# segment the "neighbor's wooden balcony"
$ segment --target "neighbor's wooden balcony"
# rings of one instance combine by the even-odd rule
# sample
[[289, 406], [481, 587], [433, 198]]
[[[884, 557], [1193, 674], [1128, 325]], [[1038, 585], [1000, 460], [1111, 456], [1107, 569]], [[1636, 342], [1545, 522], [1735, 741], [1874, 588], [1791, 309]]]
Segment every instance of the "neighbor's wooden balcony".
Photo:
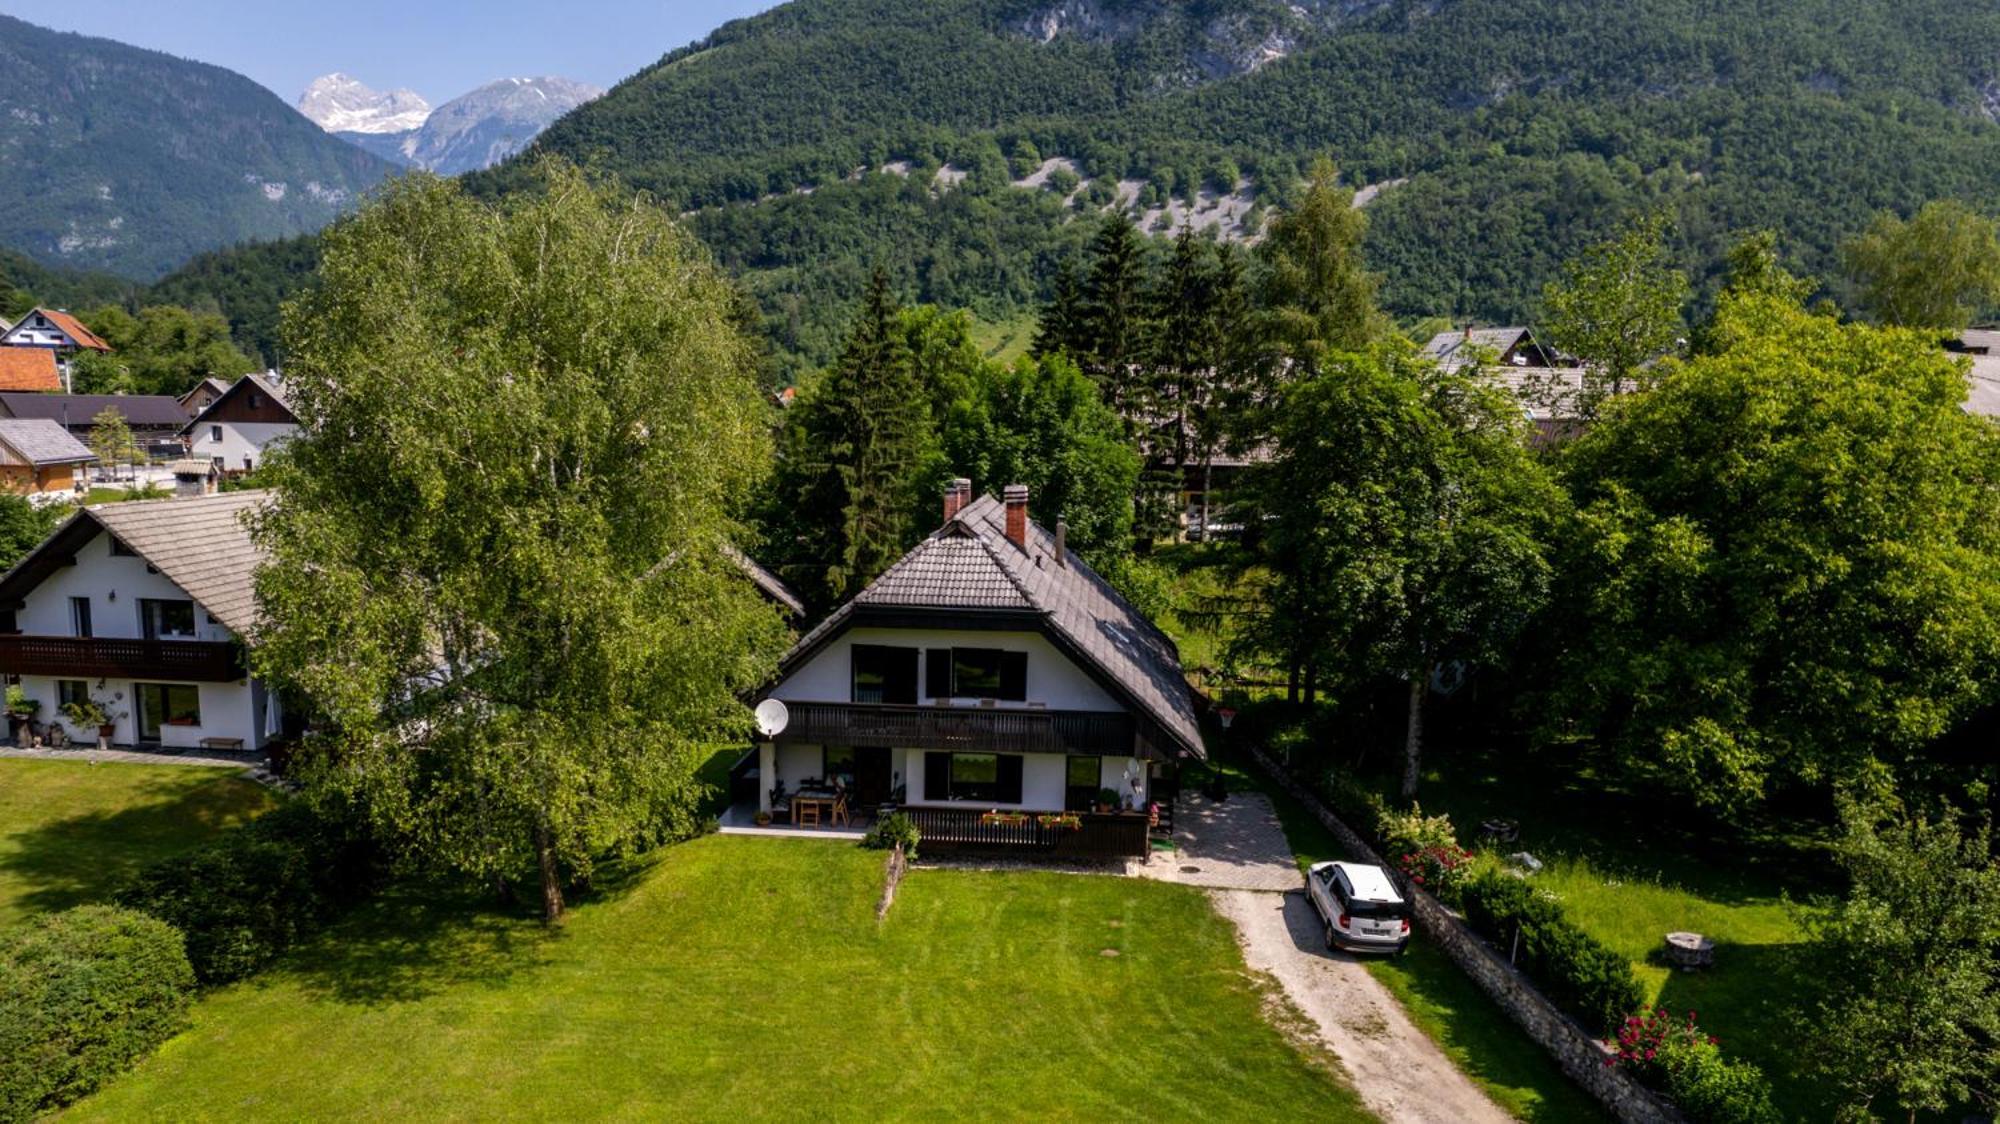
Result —
[[126, 678], [192, 682], [231, 682], [245, 677], [240, 650], [233, 642], [56, 637], [13, 634], [0, 636], [0, 673], [16, 675], [28, 674], [72, 678]]
[[791, 721], [775, 740], [786, 743], [881, 746], [985, 752], [1035, 752], [1127, 756], [1135, 753], [1135, 728], [1132, 718], [1124, 713], [1015, 708], [807, 702], [787, 702]]

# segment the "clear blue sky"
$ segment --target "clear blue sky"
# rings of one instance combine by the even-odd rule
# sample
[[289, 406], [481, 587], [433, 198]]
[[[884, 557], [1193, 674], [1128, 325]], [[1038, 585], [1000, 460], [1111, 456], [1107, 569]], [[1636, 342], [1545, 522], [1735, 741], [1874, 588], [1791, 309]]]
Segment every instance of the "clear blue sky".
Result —
[[72, 0], [31, 6], [18, 0], [0, 0], [0, 11], [35, 24], [94, 35], [226, 67], [259, 81], [290, 104], [313, 77], [341, 70], [378, 89], [411, 87], [435, 105], [498, 78], [558, 75], [607, 88], [671, 50], [703, 36], [721, 23], [774, 6], [777, 0], [575, 0], [558, 4], [518, 0]]

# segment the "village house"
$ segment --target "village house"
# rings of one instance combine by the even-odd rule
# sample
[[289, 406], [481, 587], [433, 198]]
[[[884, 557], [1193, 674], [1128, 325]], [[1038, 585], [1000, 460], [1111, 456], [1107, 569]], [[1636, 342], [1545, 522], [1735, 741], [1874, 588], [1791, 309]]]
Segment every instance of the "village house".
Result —
[[1583, 426], [1581, 407], [1585, 388], [1585, 370], [1577, 360], [1539, 342], [1527, 327], [1468, 328], [1436, 333], [1420, 353], [1449, 372], [1477, 363], [1516, 396], [1534, 429], [1531, 439], [1540, 446], [1574, 437]]
[[68, 389], [71, 384], [70, 358], [80, 351], [109, 353], [112, 348], [67, 311], [37, 307], [29, 311], [17, 322], [0, 334], [0, 349], [32, 349], [48, 352], [61, 374], [61, 386], [48, 389]]
[[269, 448], [293, 437], [300, 426], [291, 410], [284, 386], [273, 373], [245, 374], [184, 425], [180, 432], [192, 456], [209, 458], [223, 473], [232, 475], [253, 472]]
[[288, 717], [277, 696], [245, 669], [243, 645], [253, 642], [259, 620], [252, 578], [262, 556], [242, 519], [266, 494], [247, 491], [189, 499], [105, 504], [80, 510], [0, 580], [0, 673], [39, 704], [38, 725], [59, 724], [71, 741], [96, 741], [98, 732], [62, 718], [62, 705], [90, 700], [103, 707], [111, 721], [110, 740], [115, 744], [177, 748], [260, 748], [286, 732]]
[[96, 462], [95, 454], [57, 423], [43, 419], [0, 419], [0, 486], [11, 492], [32, 495], [69, 492], [75, 488], [77, 467]]
[[211, 376], [203, 379], [192, 388], [178, 397], [178, 401], [189, 418], [197, 416], [230, 388], [231, 384], [228, 380]]
[[798, 641], [760, 700], [761, 734], [735, 775], [755, 783], [754, 805], [733, 809], [729, 823], [739, 830], [766, 816], [795, 828], [855, 825], [892, 808], [911, 816], [922, 832], [925, 847], [980, 846], [1063, 855], [1144, 856], [1156, 801], [1170, 804], [1180, 763], [1204, 757], [1195, 704], [1172, 641], [1067, 548], [1061, 523], [1053, 533], [1029, 519], [1027, 488], [1011, 485], [1001, 497], [971, 498], [969, 481], [959, 480], [946, 493], [943, 526]]

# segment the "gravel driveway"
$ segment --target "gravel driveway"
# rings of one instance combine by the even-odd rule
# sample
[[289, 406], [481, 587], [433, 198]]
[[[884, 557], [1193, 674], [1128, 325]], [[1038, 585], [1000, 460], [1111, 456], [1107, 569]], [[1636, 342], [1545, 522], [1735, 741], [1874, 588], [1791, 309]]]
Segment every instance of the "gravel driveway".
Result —
[[1190, 794], [1177, 811], [1178, 855], [1156, 854], [1137, 871], [1144, 876], [1206, 887], [1217, 910], [1234, 924], [1249, 967], [1272, 977], [1317, 1030], [1320, 1040], [1340, 1058], [1365, 1105], [1385, 1121], [1445, 1124], [1498, 1122], [1510, 1119], [1416, 1027], [1390, 993], [1352, 955], [1325, 950], [1322, 925], [1303, 888], [1303, 880], [1272, 807], [1260, 793], [1238, 793], [1219, 805]]

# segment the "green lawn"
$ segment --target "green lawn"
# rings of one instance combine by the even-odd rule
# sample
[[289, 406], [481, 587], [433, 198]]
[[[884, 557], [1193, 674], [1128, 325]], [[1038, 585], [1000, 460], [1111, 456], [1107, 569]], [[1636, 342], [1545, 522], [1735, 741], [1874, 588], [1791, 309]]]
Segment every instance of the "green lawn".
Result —
[[[1451, 760], [1425, 777], [1419, 797], [1426, 812], [1448, 812], [1469, 845], [1480, 821], [1500, 815], [1521, 822], [1521, 839], [1504, 851], [1528, 850], [1547, 865], [1532, 881], [1559, 896], [1572, 917], [1593, 936], [1630, 958], [1651, 1002], [1681, 1013], [1692, 1010], [1729, 1053], [1759, 1064], [1771, 1081], [1778, 1105], [1797, 1120], [1827, 1119], [1832, 1109], [1820, 1090], [1799, 1076], [1789, 1007], [1812, 1000], [1814, 988], [1791, 902], [1831, 888], [1823, 880], [1831, 868], [1823, 849], [1806, 832], [1765, 829], [1724, 841], [1712, 827], [1675, 822], [1587, 776], [1544, 777], [1469, 755]], [[1665, 932], [1693, 930], [1718, 941], [1716, 966], [1695, 974], [1671, 971], [1658, 959]]]
[[111, 894], [144, 865], [202, 842], [221, 829], [238, 824], [271, 807], [277, 798], [269, 790], [226, 770], [188, 766], [162, 766], [0, 758], [0, 926]]
[[[1403, 957], [1366, 960], [1369, 972], [1395, 995], [1414, 1023], [1502, 1107], [1522, 1121], [1583, 1122], [1608, 1119], [1595, 1101], [1566, 1078], [1559, 1069], [1447, 956], [1420, 934]], [[1219, 764], [1231, 789], [1261, 791], [1273, 802], [1290, 844], [1303, 869], [1318, 861], [1350, 857], [1328, 830], [1306, 808], [1261, 775], [1232, 761]]]
[[321, 940], [255, 980], [210, 994], [195, 1007], [193, 1029], [70, 1114], [79, 1119], [234, 1117], [265, 1119], [587, 1118], [654, 1119], [1366, 1119], [1329, 1060], [1297, 1048], [1262, 1014], [1268, 993], [1245, 969], [1229, 928], [1197, 890], [1147, 881], [1038, 872], [914, 871], [884, 925], [873, 919], [883, 856], [826, 841], [709, 836], [663, 852], [576, 909], [559, 932], [459, 905], [392, 895], [365, 906]]

